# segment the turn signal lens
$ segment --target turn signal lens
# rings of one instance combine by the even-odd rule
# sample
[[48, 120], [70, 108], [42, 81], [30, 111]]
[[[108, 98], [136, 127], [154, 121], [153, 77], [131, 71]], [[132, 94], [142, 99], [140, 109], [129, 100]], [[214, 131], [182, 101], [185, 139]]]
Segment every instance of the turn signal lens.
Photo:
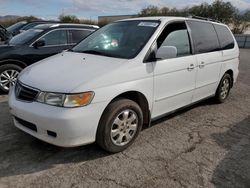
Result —
[[79, 107], [89, 105], [92, 100], [94, 96], [94, 92], [87, 92], [76, 94], [70, 94], [56, 93], [40, 92], [38, 96], [36, 101], [38, 102], [47, 104], [55, 106], [66, 107]]
[[64, 103], [64, 105], [62, 106], [67, 107], [77, 107], [89, 105], [92, 100], [94, 96], [94, 93], [92, 92], [84, 92], [86, 93], [74, 94], [70, 95], [66, 95]]

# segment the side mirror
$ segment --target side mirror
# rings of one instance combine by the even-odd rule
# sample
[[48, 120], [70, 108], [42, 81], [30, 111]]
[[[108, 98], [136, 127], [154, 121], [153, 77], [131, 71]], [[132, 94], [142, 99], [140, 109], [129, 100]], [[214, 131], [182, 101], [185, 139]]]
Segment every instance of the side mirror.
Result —
[[34, 49], [35, 48], [39, 48], [40, 47], [45, 46], [45, 41], [42, 39], [41, 39], [37, 41], [33, 44]]
[[177, 57], [177, 48], [174, 46], [164, 46], [160, 47], [157, 51], [155, 56], [156, 58], [157, 59], [168, 59]]

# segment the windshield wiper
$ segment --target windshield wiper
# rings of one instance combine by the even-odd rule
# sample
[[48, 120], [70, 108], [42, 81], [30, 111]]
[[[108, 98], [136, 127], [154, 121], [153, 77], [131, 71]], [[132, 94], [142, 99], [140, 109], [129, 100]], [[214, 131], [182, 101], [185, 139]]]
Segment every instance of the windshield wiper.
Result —
[[82, 53], [86, 53], [91, 54], [105, 56], [110, 57], [121, 58], [125, 58], [119, 55], [114, 54], [113, 56], [113, 54], [109, 54], [94, 50], [90, 50], [80, 51], [71, 50], [74, 52]]
[[87, 50], [83, 51], [80, 52], [84, 53], [93, 54], [98, 55], [112, 57], [118, 57], [115, 55], [109, 54], [94, 50]]

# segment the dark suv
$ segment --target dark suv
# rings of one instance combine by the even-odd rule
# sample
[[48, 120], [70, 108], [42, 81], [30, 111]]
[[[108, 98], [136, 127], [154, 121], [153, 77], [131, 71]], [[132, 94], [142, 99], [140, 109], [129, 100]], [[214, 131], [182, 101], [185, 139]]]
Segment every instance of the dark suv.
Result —
[[79, 42], [91, 33], [98, 29], [99, 27], [94, 25], [72, 24], [42, 24], [44, 25], [39, 25], [14, 37], [10, 40], [8, 44], [0, 46], [0, 89], [5, 92], [8, 92], [10, 86], [14, 84], [19, 73], [22, 69], [31, 64], [43, 59], [61, 52], [65, 50], [69, 49]]
[[40, 20], [36, 20], [34, 21], [21, 21], [16, 23], [12, 25], [7, 28], [7, 31], [13, 35], [11, 36], [14, 36], [22, 32], [32, 28], [38, 25], [44, 24], [55, 23], [53, 24], [58, 23], [60, 22], [54, 21], [50, 21]]

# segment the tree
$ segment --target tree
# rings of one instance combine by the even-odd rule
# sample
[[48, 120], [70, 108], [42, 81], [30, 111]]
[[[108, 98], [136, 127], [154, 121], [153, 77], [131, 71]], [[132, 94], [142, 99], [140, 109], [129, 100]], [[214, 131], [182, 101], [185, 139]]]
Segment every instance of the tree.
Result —
[[229, 25], [234, 33], [243, 33], [246, 29], [250, 28], [250, 10], [247, 10], [244, 14], [240, 13], [238, 9], [235, 7], [229, 2], [225, 2], [221, 0], [215, 0], [212, 4], [204, 3], [192, 7], [188, 7], [181, 9], [172, 8], [165, 7], [159, 8], [155, 6], [150, 6], [141, 10], [138, 15], [141, 16], [198, 16], [213, 19]]
[[232, 28], [232, 32], [235, 34], [241, 34], [245, 32], [249, 27], [250, 29], [250, 10], [248, 10], [243, 14], [237, 13], [235, 14], [233, 19], [232, 20], [231, 26]]
[[74, 15], [63, 15], [63, 14], [59, 16], [59, 20], [64, 23], [80, 23], [80, 20]]
[[209, 18], [212, 16], [211, 5], [210, 5], [206, 3], [202, 3], [201, 5], [197, 5], [192, 7], [187, 10], [189, 15], [204, 17]]
[[229, 24], [232, 20], [235, 15], [238, 14], [237, 8], [236, 8], [229, 2], [225, 2], [221, 0], [215, 0], [211, 6], [211, 13], [210, 17], [211, 17], [216, 20], [218, 20], [224, 23]]
[[0, 21], [0, 25], [4, 25], [2, 26], [7, 27], [21, 21], [30, 21], [39, 20], [37, 17], [33, 16], [23, 16], [25, 17], [20, 17], [12, 19], [11, 19]]
[[28, 16], [20, 17], [17, 19], [17, 22], [24, 21], [30, 22], [31, 21], [39, 20], [40, 19], [36, 17], [31, 15], [32, 16]]
[[189, 14], [192, 15], [204, 17], [213, 19], [227, 24], [231, 23], [234, 16], [236, 14], [237, 10], [230, 2], [225, 2], [221, 0], [216, 0], [210, 5], [206, 3], [202, 3], [201, 5], [194, 6], [189, 9]]
[[149, 6], [146, 8], [142, 9], [140, 13], [139, 12], [139, 16], [157, 16], [161, 15], [161, 13], [159, 9], [157, 8], [159, 7], [153, 6]]

